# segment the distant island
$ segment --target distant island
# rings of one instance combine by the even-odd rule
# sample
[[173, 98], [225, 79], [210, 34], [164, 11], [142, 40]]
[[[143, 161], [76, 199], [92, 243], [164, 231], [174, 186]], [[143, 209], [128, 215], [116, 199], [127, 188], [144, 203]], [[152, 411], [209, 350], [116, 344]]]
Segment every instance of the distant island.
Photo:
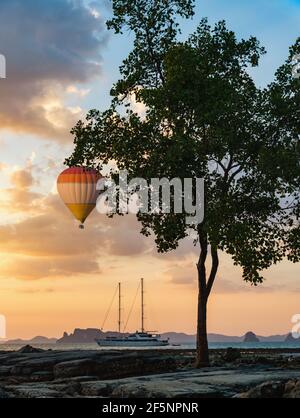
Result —
[[[227, 336], [222, 334], [210, 333], [208, 335], [208, 339], [210, 343], [225, 343], [248, 342], [253, 342], [257, 343], [262, 342], [299, 342], [300, 345], [300, 339], [293, 338], [292, 334], [264, 336], [257, 336], [254, 332], [250, 331], [242, 336]], [[82, 329], [76, 328], [73, 333], [64, 332], [63, 337], [57, 340], [57, 344], [76, 343], [90, 343], [94, 342], [95, 338], [104, 338], [107, 336], [117, 336], [118, 333], [110, 331], [104, 332], [99, 329], [94, 328]], [[161, 333], [162, 338], [169, 338], [170, 344], [192, 344], [196, 342], [196, 335], [191, 335], [183, 333], [172, 332]]]
[[257, 343], [260, 342], [259, 338], [252, 332], [250, 331], [245, 334], [243, 342], [249, 343], [247, 342], [253, 343], [253, 342]]
[[[111, 331], [104, 332], [96, 328], [89, 328], [85, 329], [75, 328], [73, 333], [64, 332], [62, 338], [49, 338], [42, 336], [37, 336], [31, 339], [26, 340], [24, 339], [14, 339], [0, 342], [2, 343], [15, 345], [24, 344], [35, 344], [39, 345], [44, 344], [71, 344], [94, 343], [95, 338], [104, 338], [107, 336], [117, 336], [118, 333]], [[253, 331], [248, 331], [242, 336], [229, 336], [221, 334], [213, 333], [208, 334], [208, 339], [210, 343], [235, 343], [244, 342], [248, 343], [271, 342], [278, 342], [299, 343], [300, 346], [300, 339], [295, 339], [291, 333], [281, 335], [261, 336], [257, 336]], [[167, 332], [160, 335], [164, 338], [169, 338], [171, 344], [194, 344], [196, 341], [196, 336], [184, 333], [174, 332]]]
[[0, 344], [2, 343], [9, 344], [33, 344], [54, 344], [57, 342], [57, 338], [50, 338], [42, 336], [37, 336], [35, 337], [27, 340], [25, 339], [14, 339], [5, 341], [1, 341]]
[[285, 341], [286, 342], [294, 342], [295, 340], [295, 339], [292, 333], [290, 333], [286, 336]]

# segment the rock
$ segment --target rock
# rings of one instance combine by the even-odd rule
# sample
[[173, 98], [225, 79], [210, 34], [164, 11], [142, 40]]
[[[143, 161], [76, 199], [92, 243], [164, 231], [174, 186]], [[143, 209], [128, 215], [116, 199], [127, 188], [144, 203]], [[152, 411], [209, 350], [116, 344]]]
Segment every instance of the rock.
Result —
[[95, 368], [97, 367], [97, 363], [89, 359], [83, 359], [79, 360], [76, 360], [59, 363], [55, 365], [53, 370], [55, 378], [63, 378], [79, 376], [91, 375], [95, 375]]
[[81, 384], [78, 382], [74, 382], [76, 381], [72, 382], [66, 387], [66, 388], [64, 392], [68, 395], [73, 396], [74, 396], [78, 395], [81, 391]]
[[94, 381], [92, 382], [83, 382], [81, 385], [81, 391], [82, 395], [89, 397], [94, 396], [92, 397], [96, 396], [109, 397], [113, 391], [120, 383], [119, 381], [111, 382], [110, 380], [109, 382], [105, 381]]
[[14, 396], [20, 398], [58, 398], [65, 397], [62, 392], [57, 391], [55, 388], [52, 388], [47, 385], [38, 384], [40, 385], [32, 384], [19, 384], [21, 385], [7, 387], [6, 390], [8, 390], [13, 393]]
[[229, 347], [226, 351], [223, 357], [223, 360], [226, 362], [233, 362], [241, 358], [241, 355], [240, 350], [235, 348]]
[[53, 368], [56, 362], [55, 358], [46, 356], [44, 357], [34, 358], [30, 358], [26, 360], [21, 361], [11, 368], [11, 375], [17, 376], [30, 377], [33, 373], [49, 372], [53, 377]]
[[120, 398], [208, 398], [223, 397], [221, 389], [209, 384], [204, 384], [200, 385], [195, 382], [189, 382], [177, 380], [178, 381], [160, 379], [157, 375], [156, 379], [149, 382], [142, 383], [137, 381], [131, 381], [127, 378], [125, 382], [120, 383], [113, 391], [110, 396]]
[[[300, 397], [300, 386], [299, 381], [300, 359], [297, 349], [290, 350], [285, 353], [279, 350], [241, 350], [230, 348], [226, 350], [212, 350], [211, 357], [214, 367], [199, 369], [192, 367], [195, 351], [175, 350], [93, 350], [45, 351], [32, 353], [16, 352], [0, 352], [0, 397], [66, 397], [70, 398], [83, 397], [142, 397], [151, 398], [155, 397], [180, 398], [239, 397], [280, 397], [295, 398]], [[267, 365], [264, 356], [271, 360]]]
[[0, 377], [7, 376], [8, 376], [12, 373], [11, 372], [12, 367], [10, 366], [1, 366], [0, 369]]
[[53, 374], [52, 372], [44, 371], [38, 371], [40, 372], [35, 372], [31, 374], [30, 379], [31, 381], [38, 382], [44, 382], [49, 381], [53, 379]]
[[254, 364], [266, 364], [271, 365], [269, 364], [274, 364], [274, 359], [268, 358], [270, 357], [262, 356], [256, 356], [254, 360]]
[[41, 353], [45, 351], [45, 350], [38, 348], [33, 347], [30, 345], [26, 345], [22, 347], [17, 351], [20, 353]]
[[0, 399], [10, 398], [11, 397], [4, 389], [0, 388]]
[[238, 396], [240, 398], [280, 398], [283, 396], [285, 389], [285, 383], [280, 381], [270, 381], [261, 384], [253, 388], [248, 391], [243, 393]]
[[224, 357], [219, 357], [221, 358], [211, 360], [210, 362], [210, 366], [215, 367], [220, 367], [224, 366], [225, 362], [226, 363], [223, 358]]
[[300, 380], [289, 380], [285, 385], [283, 398], [300, 398]]
[[165, 391], [159, 390], [160, 388], [159, 387], [151, 388], [140, 385], [134, 384], [122, 384], [124, 385], [117, 386], [112, 393], [113, 398], [114, 397], [121, 398], [158, 398], [167, 397]]
[[181, 358], [176, 359], [176, 356], [160, 355], [154, 355], [150, 352], [137, 353], [133, 352], [129, 353], [125, 352], [121, 353], [113, 354], [115, 355], [101, 353], [101, 355], [77, 360], [73, 360], [64, 362], [60, 362], [54, 366], [53, 370], [55, 379], [60, 379], [69, 377], [84, 376], [96, 376], [100, 379], [106, 379], [119, 378], [137, 375], [141, 375], [151, 373], [155, 373], [173, 371], [183, 364], [183, 359]]
[[73, 377], [62, 379], [64, 378], [56, 379], [55, 378], [55, 382], [58, 383], [62, 383], [79, 382], [79, 383], [86, 382], [91, 382], [95, 381], [99, 382], [99, 378], [96, 376], [75, 376], [77, 377]]
[[243, 342], [250, 343], [254, 343], [252, 342], [256, 343], [261, 341], [257, 338], [257, 336], [252, 332], [247, 332], [244, 337], [244, 338]]

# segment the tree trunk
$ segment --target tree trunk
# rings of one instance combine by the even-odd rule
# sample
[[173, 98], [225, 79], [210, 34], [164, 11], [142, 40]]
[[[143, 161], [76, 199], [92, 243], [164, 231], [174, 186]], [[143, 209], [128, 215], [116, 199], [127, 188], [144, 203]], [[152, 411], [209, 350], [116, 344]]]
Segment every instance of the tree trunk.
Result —
[[206, 232], [205, 234], [199, 227], [198, 234], [199, 232], [200, 253], [199, 260], [197, 264], [198, 276], [198, 305], [197, 328], [197, 348], [196, 367], [204, 367], [209, 366], [209, 355], [207, 333], [207, 301], [215, 279], [219, 264], [217, 248], [214, 244], [211, 248], [212, 266], [208, 280], [206, 280], [206, 269], [205, 265], [206, 263], [208, 244]]
[[206, 282], [206, 269], [205, 264], [207, 256], [207, 247], [208, 249], [207, 235], [200, 227], [198, 233], [199, 234], [200, 252], [199, 260], [197, 265], [198, 275], [198, 305], [197, 328], [197, 352], [196, 367], [203, 367], [209, 365], [209, 357], [207, 336], [206, 315], [207, 305]]
[[196, 367], [204, 367], [209, 366], [209, 355], [207, 335], [207, 299], [205, 295], [201, 294], [200, 287], [200, 283], [199, 283], [198, 306], [197, 330], [197, 350]]

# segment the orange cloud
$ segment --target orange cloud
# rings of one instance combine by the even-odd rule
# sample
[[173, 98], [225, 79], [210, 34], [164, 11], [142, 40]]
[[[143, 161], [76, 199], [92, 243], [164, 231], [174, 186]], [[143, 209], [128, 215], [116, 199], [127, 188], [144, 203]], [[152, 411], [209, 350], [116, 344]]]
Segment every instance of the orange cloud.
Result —
[[[31, 191], [37, 182], [33, 174], [32, 165], [13, 171], [9, 177], [13, 187], [2, 191], [0, 202], [0, 211], [16, 213], [21, 215], [21, 219], [0, 226], [0, 247], [3, 253], [1, 271], [1, 277], [12, 277], [24, 280], [34, 280], [49, 277], [67, 277], [80, 274], [101, 274], [107, 263], [102, 256], [113, 257], [141, 255], [149, 250], [150, 243], [139, 234], [140, 227], [134, 216], [109, 218], [94, 211], [88, 221], [84, 231], [80, 230], [68, 209], [64, 205], [57, 194], [50, 193], [46, 195]], [[52, 161], [49, 168], [53, 168]]]
[[20, 169], [22, 170], [17, 170], [12, 173], [10, 179], [11, 179], [11, 183], [16, 187], [22, 189], [26, 189], [30, 187], [34, 184], [34, 180], [31, 172], [30, 171], [25, 169]]
[[10, 277], [22, 280], [34, 280], [51, 277], [55, 278], [72, 276], [80, 274], [101, 274], [97, 261], [93, 260], [93, 258], [86, 254], [81, 256], [45, 257], [38, 256], [26, 257], [14, 255], [13, 259], [11, 259], [1, 265], [1, 275], [5, 277]]

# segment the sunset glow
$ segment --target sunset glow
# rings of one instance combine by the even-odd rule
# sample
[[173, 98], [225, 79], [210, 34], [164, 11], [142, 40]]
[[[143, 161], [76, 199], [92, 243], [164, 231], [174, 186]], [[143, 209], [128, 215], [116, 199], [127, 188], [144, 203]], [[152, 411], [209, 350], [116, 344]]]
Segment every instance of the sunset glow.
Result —
[[[0, 52], [7, 58], [7, 79], [0, 79], [0, 203], [0, 314], [5, 315], [7, 322], [7, 338], [29, 338], [39, 335], [57, 337], [76, 328], [100, 328], [117, 283], [123, 283], [123, 317], [127, 318], [140, 278], [144, 276], [146, 296], [146, 326], [159, 332], [174, 331], [194, 334], [196, 328], [197, 272], [195, 267], [198, 251], [189, 237], [184, 240], [176, 251], [162, 255], [157, 253], [153, 236], [146, 238], [140, 234], [140, 226], [133, 215], [110, 219], [94, 210], [86, 222], [84, 230], [79, 230], [78, 225], [60, 199], [56, 187], [56, 178], [65, 169], [64, 160], [73, 150], [73, 137], [69, 132], [78, 120], [91, 108], [104, 110], [110, 100], [109, 92], [112, 84], [118, 77], [118, 67], [131, 49], [132, 36], [118, 37], [107, 31], [104, 22], [111, 12], [107, 2], [78, 2], [78, 7], [73, 7], [68, 0], [61, 0], [63, 20], [57, 21], [54, 2], [45, 2], [37, 9], [32, 1], [1, 0], [0, 21]], [[292, 315], [300, 312], [300, 265], [284, 261], [265, 272], [266, 282], [256, 287], [242, 281], [241, 269], [235, 266], [228, 255], [220, 254], [220, 270], [209, 302], [208, 332], [230, 335], [242, 335], [250, 329], [258, 335], [284, 334], [290, 332]], [[202, 16], [208, 16], [212, 23], [221, 18], [227, 19], [228, 25], [242, 37], [257, 36], [269, 51], [259, 70], [253, 70], [255, 81], [262, 87], [271, 81], [275, 70], [286, 59], [289, 47], [299, 35], [300, 19], [300, 3], [292, 0], [279, 1], [257, 0], [251, 2], [198, 0], [196, 10], [196, 16], [189, 25], [183, 23], [183, 35], [190, 32]], [[127, 329], [133, 331], [140, 327], [140, 311], [137, 303]], [[117, 330], [117, 305], [115, 304], [105, 326], [109, 330]], [[143, 103], [138, 103], [132, 99], [136, 111], [142, 114], [145, 110]], [[17, 15], [11, 3], [19, 4]], [[261, 14], [256, 11], [258, 2], [262, 10]], [[76, 41], [78, 33], [80, 27], [80, 41]], [[4, 25], [9, 20], [12, 26]]]

